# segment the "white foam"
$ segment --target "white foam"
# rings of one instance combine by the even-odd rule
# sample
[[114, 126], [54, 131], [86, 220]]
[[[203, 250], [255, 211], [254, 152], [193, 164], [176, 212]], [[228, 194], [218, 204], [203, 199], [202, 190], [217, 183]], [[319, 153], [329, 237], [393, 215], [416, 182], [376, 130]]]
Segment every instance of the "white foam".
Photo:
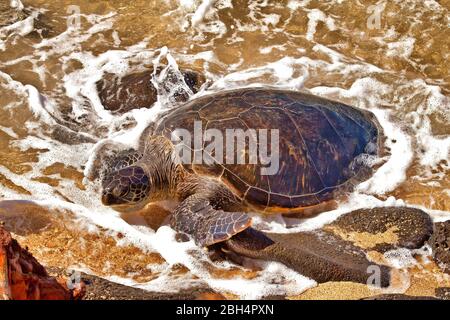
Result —
[[1, 130], [8, 135], [13, 138], [18, 139], [18, 135], [15, 133], [13, 129], [9, 127], [5, 127], [0, 125], [0, 130]]
[[95, 34], [111, 29], [113, 25], [113, 18], [116, 14], [112, 12], [106, 15], [97, 15], [93, 14], [89, 15], [80, 14], [80, 16], [86, 19], [92, 26], [86, 30], [79, 28], [68, 27], [66, 31], [52, 38], [44, 39], [33, 46], [37, 49], [41, 49], [34, 53], [40, 55], [43, 60], [46, 56], [58, 54], [60, 55], [69, 54], [75, 51], [79, 51], [81, 43], [85, 42]]
[[303, 1], [295, 0], [289, 0], [287, 6], [290, 9], [294, 11], [301, 7], [306, 7], [310, 2], [310, 0], [301, 0]]
[[416, 136], [419, 143], [425, 152], [420, 157], [420, 161], [421, 165], [431, 167], [436, 166], [441, 160], [446, 160], [450, 163], [450, 136], [437, 137], [433, 135], [430, 121], [428, 117], [424, 117], [424, 114], [428, 116], [433, 113], [437, 113], [442, 115], [448, 124], [450, 121], [450, 102], [449, 98], [443, 95], [439, 87], [426, 85], [428, 95], [425, 106], [424, 105], [416, 111], [411, 113], [411, 115], [416, 117], [417, 121], [416, 132]]
[[402, 58], [406, 59], [410, 57], [414, 49], [415, 39], [416, 38], [410, 37], [406, 37], [396, 42], [391, 42], [387, 44], [388, 49], [386, 53], [387, 56], [393, 56]]
[[22, 10], [24, 9], [24, 5], [23, 4], [20, 0], [10, 0], [10, 7], [15, 9], [18, 10]]
[[34, 86], [30, 85], [25, 85], [24, 87], [28, 94], [28, 105], [34, 116], [38, 118], [42, 121], [48, 124], [54, 124], [56, 123], [53, 117], [49, 111], [45, 108], [44, 103], [44, 98]]
[[116, 276], [107, 277], [108, 280], [125, 285], [132, 287], [154, 292], [171, 293], [178, 293], [185, 290], [187, 291], [193, 288], [200, 286], [205, 283], [200, 279], [193, 279], [189, 273], [180, 276], [174, 277], [169, 274], [170, 270], [167, 265], [164, 265], [164, 270], [158, 274], [157, 278], [148, 282], [143, 283], [141, 282], [137, 282], [129, 278], [125, 278]]
[[114, 42], [114, 44], [117, 48], [121, 43], [121, 41], [118, 33], [115, 29], [112, 33], [112, 35]]
[[334, 19], [328, 16], [324, 13], [318, 9], [313, 9], [309, 11], [307, 15], [309, 20], [308, 21], [308, 26], [307, 30], [306, 39], [311, 41], [314, 40], [314, 36], [318, 22], [319, 21], [320, 21], [324, 22], [327, 27], [330, 31], [332, 31], [336, 30]]
[[[91, 232], [98, 232], [97, 226], [110, 231], [110, 236], [120, 233], [126, 237], [117, 245], [126, 245], [131, 244], [146, 251], [159, 252], [169, 266], [180, 263], [190, 269], [192, 275], [196, 276], [212, 288], [221, 292], [235, 293], [243, 299], [255, 299], [270, 295], [296, 295], [311, 287], [315, 286], [316, 282], [298, 274], [281, 264], [273, 262], [254, 262], [262, 269], [256, 278], [249, 280], [239, 277], [232, 279], [219, 279], [210, 274], [209, 269], [210, 261], [205, 251], [195, 245], [192, 241], [180, 243], [175, 240], [175, 232], [167, 226], [162, 226], [155, 232], [148, 228], [132, 226], [127, 223], [115, 212], [98, 204], [92, 203], [86, 208], [87, 202], [82, 205], [69, 203], [59, 199], [54, 198], [46, 200], [34, 200], [39, 205], [49, 207], [50, 209], [69, 210], [78, 216], [77, 225], [85, 228]], [[180, 282], [163, 274], [155, 280], [142, 284], [138, 284], [129, 279], [114, 277], [109, 277], [110, 280], [148, 290], [163, 292], [173, 292], [181, 289]], [[233, 266], [225, 262], [218, 266], [222, 268], [228, 268]], [[192, 280], [189, 284], [184, 282], [184, 286], [195, 284]], [[169, 286], [166, 282], [170, 282]]]
[[192, 16], [191, 21], [193, 27], [194, 25], [194, 27], [201, 23], [206, 15], [206, 14], [213, 4], [214, 4], [215, 0], [203, 0], [201, 4], [198, 7]]
[[83, 63], [84, 68], [81, 69], [64, 76], [64, 85], [67, 96], [72, 99], [72, 112], [76, 118], [91, 111], [84, 109], [84, 98], [88, 98], [94, 111], [99, 120], [107, 122], [113, 119], [112, 114], [104, 108], [97, 93], [96, 84], [103, 76], [105, 72], [116, 73], [119, 75], [125, 74], [128, 69], [127, 59], [131, 55], [126, 51], [120, 51], [110, 50], [96, 57], [89, 53], [73, 52], [65, 60], [75, 59]]
[[[291, 295], [298, 294], [311, 287], [316, 285], [315, 281], [306, 278], [278, 263], [272, 262], [264, 263], [264, 269], [256, 279], [248, 280], [243, 278], [225, 279], [219, 279], [211, 277], [204, 264], [208, 259], [204, 251], [200, 251], [193, 241], [178, 243], [174, 240], [175, 233], [171, 228], [165, 227], [160, 227], [155, 235], [157, 238], [155, 242], [156, 248], [162, 255], [165, 260], [170, 264], [175, 264], [180, 263], [188, 267], [193, 274], [198, 276], [214, 289], [221, 291], [225, 291], [239, 295], [243, 299], [255, 299], [270, 295]], [[193, 258], [192, 252], [196, 252]]]
[[[39, 13], [36, 11], [31, 11], [29, 16], [22, 20], [17, 21], [9, 25], [4, 26], [0, 28], [0, 50], [5, 52], [6, 48], [6, 44], [9, 39], [13, 39], [18, 36], [21, 37], [25, 36], [31, 33], [34, 29], [34, 22], [37, 17]], [[23, 10], [23, 4], [18, 0], [12, 0], [10, 3], [11, 7], [15, 8], [17, 10]]]
[[399, 126], [394, 124], [389, 121], [389, 112], [378, 109], [379, 110], [372, 109], [371, 111], [374, 113], [382, 126], [386, 137], [386, 146], [390, 148], [391, 152], [386, 163], [381, 166], [373, 175], [370, 179], [362, 183], [358, 186], [358, 190], [368, 192], [374, 194], [384, 194], [395, 189], [399, 185], [406, 179], [406, 171], [412, 161], [413, 157], [412, 147], [410, 139], [402, 130]]
[[259, 51], [262, 54], [268, 54], [272, 52], [274, 48], [275, 49], [282, 51], [285, 51], [286, 49], [284, 45], [271, 45], [273, 46], [263, 47], [265, 48], [260, 48]]
[[27, 95], [26, 90], [23, 84], [18, 81], [14, 80], [10, 75], [1, 71], [0, 72], [0, 78], [2, 81], [1, 85], [4, 89], [9, 90], [20, 96], [25, 96]]
[[411, 250], [404, 248], [398, 248], [400, 249], [391, 250], [385, 253], [384, 254], [385, 259], [387, 260], [392, 267], [399, 269], [410, 267], [414, 266], [418, 264], [416, 259], [413, 256], [413, 254]]

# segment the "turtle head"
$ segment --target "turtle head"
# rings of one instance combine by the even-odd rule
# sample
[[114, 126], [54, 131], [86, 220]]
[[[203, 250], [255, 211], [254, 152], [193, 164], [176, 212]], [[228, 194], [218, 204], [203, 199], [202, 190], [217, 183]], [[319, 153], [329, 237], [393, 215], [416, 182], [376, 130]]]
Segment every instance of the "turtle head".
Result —
[[122, 168], [110, 174], [104, 182], [102, 194], [102, 203], [107, 206], [134, 206], [143, 203], [148, 197], [151, 189], [150, 180], [143, 168], [139, 166], [127, 166], [129, 167]]

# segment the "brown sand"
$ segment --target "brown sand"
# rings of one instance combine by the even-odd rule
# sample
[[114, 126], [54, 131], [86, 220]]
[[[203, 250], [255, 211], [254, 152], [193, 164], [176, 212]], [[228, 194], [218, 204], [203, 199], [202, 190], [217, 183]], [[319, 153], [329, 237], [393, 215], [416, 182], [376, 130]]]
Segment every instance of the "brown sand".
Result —
[[384, 232], [375, 234], [367, 232], [353, 232], [345, 231], [340, 228], [336, 226], [330, 226], [323, 229], [329, 230], [343, 239], [351, 242], [355, 245], [361, 248], [366, 249], [372, 248], [377, 245], [386, 243], [391, 244], [396, 244], [399, 238], [397, 234], [398, 228], [394, 226], [390, 228]]
[[294, 296], [288, 297], [288, 299], [297, 300], [358, 300], [366, 297], [373, 296], [380, 294], [381, 290], [374, 289], [370, 289], [367, 285], [357, 283], [349, 282], [326, 282], [308, 290], [298, 296]]

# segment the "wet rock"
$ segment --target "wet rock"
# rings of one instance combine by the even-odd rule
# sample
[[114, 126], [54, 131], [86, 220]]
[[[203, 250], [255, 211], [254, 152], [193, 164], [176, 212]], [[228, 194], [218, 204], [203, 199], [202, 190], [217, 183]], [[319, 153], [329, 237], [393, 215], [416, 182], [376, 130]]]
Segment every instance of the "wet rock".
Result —
[[220, 295], [211, 289], [205, 286], [201, 287], [190, 288], [189, 290], [173, 293], [152, 292], [137, 288], [127, 286], [112, 282], [94, 275], [90, 275], [83, 273], [81, 275], [81, 279], [86, 285], [86, 293], [83, 299], [86, 300], [164, 300], [193, 300], [197, 299], [202, 300], [208, 300], [217, 299]]
[[432, 254], [434, 259], [444, 272], [450, 273], [450, 221], [446, 221], [444, 222], [436, 223], [434, 227], [435, 230], [428, 242], [432, 249]]
[[412, 296], [401, 294], [383, 294], [381, 295], [373, 296], [362, 299], [363, 300], [439, 300], [438, 298], [429, 296]]
[[227, 242], [227, 248], [235, 251], [248, 257], [280, 262], [306, 276], [320, 283], [331, 281], [348, 281], [366, 284], [368, 283], [373, 284], [371, 276], [375, 266], [379, 275], [378, 284], [383, 287], [389, 286], [390, 280], [390, 270], [388, 267], [375, 264], [367, 259], [365, 251], [349, 242], [342, 239], [333, 233], [322, 230], [311, 232], [304, 232], [292, 234], [266, 234], [274, 243], [267, 241], [257, 241], [262, 245], [246, 245], [245, 242], [249, 238], [242, 239], [243, 235], [237, 235]]
[[389, 286], [390, 280], [390, 268], [373, 263], [366, 258], [366, 252], [348, 241], [343, 240], [339, 237], [331, 233], [321, 230], [313, 232], [308, 232], [293, 234], [270, 234], [268, 235], [276, 244], [265, 249], [269, 256], [306, 276], [315, 280], [320, 283], [331, 281], [351, 281], [365, 284], [371, 283], [369, 277], [373, 274], [374, 266], [378, 269], [380, 277], [379, 282], [382, 287]]
[[292, 234], [266, 234], [274, 243], [262, 238], [260, 234], [240, 233], [227, 242], [225, 249], [230, 259], [237, 262], [236, 253], [248, 257], [280, 262], [304, 275], [313, 279], [320, 283], [331, 281], [348, 281], [366, 284], [368, 280], [373, 281], [376, 272], [374, 267], [378, 268], [380, 279], [380, 285], [384, 287], [388, 286], [390, 281], [390, 268], [369, 261], [367, 257], [368, 252], [374, 250], [382, 252], [400, 247], [412, 249], [421, 247], [430, 236], [433, 229], [431, 218], [424, 212], [418, 209], [402, 207], [386, 207], [380, 208], [355, 210], [343, 216], [319, 230]]
[[356, 210], [342, 216], [328, 226], [327, 229], [339, 234], [345, 238], [369, 250], [375, 250], [380, 252], [384, 252], [399, 247], [414, 249], [422, 247], [427, 239], [429, 239], [433, 231], [433, 224], [430, 216], [423, 211], [415, 208], [399, 207], [379, 207], [381, 208], [365, 209]]
[[435, 290], [435, 295], [439, 298], [443, 300], [450, 300], [450, 288], [448, 287], [440, 287]]
[[[134, 109], [147, 108], [157, 101], [157, 91], [151, 81], [153, 70], [147, 70], [147, 71], [131, 74], [121, 77], [117, 75], [109, 73], [105, 75], [103, 79], [97, 82], [97, 89], [101, 103], [106, 109], [118, 114], [122, 114]], [[194, 93], [198, 92], [201, 86], [205, 81], [204, 77], [196, 72], [188, 70], [182, 71], [185, 82]], [[186, 101], [189, 97], [182, 93], [178, 93], [175, 97], [177, 101], [181, 102]]]
[[55, 124], [52, 129], [49, 133], [51, 137], [55, 140], [71, 145], [76, 145], [86, 143], [95, 143], [96, 139], [82, 132], [77, 132], [69, 128], [59, 124]]
[[51, 277], [40, 263], [25, 249], [21, 248], [17, 241], [12, 238], [9, 232], [8, 232], [0, 225], [0, 299], [25, 300], [65, 300], [82, 298], [83, 292], [83, 284], [81, 283], [72, 290], [70, 290], [64, 285], [63, 280], [59, 282], [55, 277]]

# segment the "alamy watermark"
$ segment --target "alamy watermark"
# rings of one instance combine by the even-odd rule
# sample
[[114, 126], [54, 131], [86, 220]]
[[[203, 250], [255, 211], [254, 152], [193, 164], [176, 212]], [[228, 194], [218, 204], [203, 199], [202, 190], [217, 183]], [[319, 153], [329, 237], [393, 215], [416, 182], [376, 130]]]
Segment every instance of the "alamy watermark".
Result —
[[367, 13], [369, 13], [370, 14], [367, 20], [367, 28], [370, 30], [377, 29], [381, 29], [381, 15], [385, 8], [385, 3], [383, 2], [384, 3], [380, 3], [373, 5], [369, 6], [367, 9]]
[[209, 128], [203, 131], [202, 121], [194, 121], [193, 133], [189, 130], [180, 128], [174, 130], [171, 135], [171, 139], [175, 146], [174, 160], [186, 164], [202, 164], [211, 165], [215, 163], [220, 164], [248, 164], [261, 165], [260, 175], [276, 175], [279, 169], [279, 129], [256, 129], [248, 128], [248, 130], [228, 128], [224, 130], [220, 130], [215, 128]]
[[81, 273], [78, 271], [73, 270], [71, 271], [66, 283], [68, 289], [71, 290], [78, 288], [82, 281], [81, 280]]
[[381, 270], [380, 266], [376, 265], [369, 265], [367, 269], [367, 273], [371, 275], [367, 278], [367, 280], [366, 284], [370, 287], [368, 288], [379, 289], [381, 288], [381, 276], [382, 278]]
[[70, 29], [79, 29], [81, 26], [81, 10], [79, 6], [77, 5], [69, 5], [67, 8], [67, 15], [68, 13], [67, 22], [67, 28]]

